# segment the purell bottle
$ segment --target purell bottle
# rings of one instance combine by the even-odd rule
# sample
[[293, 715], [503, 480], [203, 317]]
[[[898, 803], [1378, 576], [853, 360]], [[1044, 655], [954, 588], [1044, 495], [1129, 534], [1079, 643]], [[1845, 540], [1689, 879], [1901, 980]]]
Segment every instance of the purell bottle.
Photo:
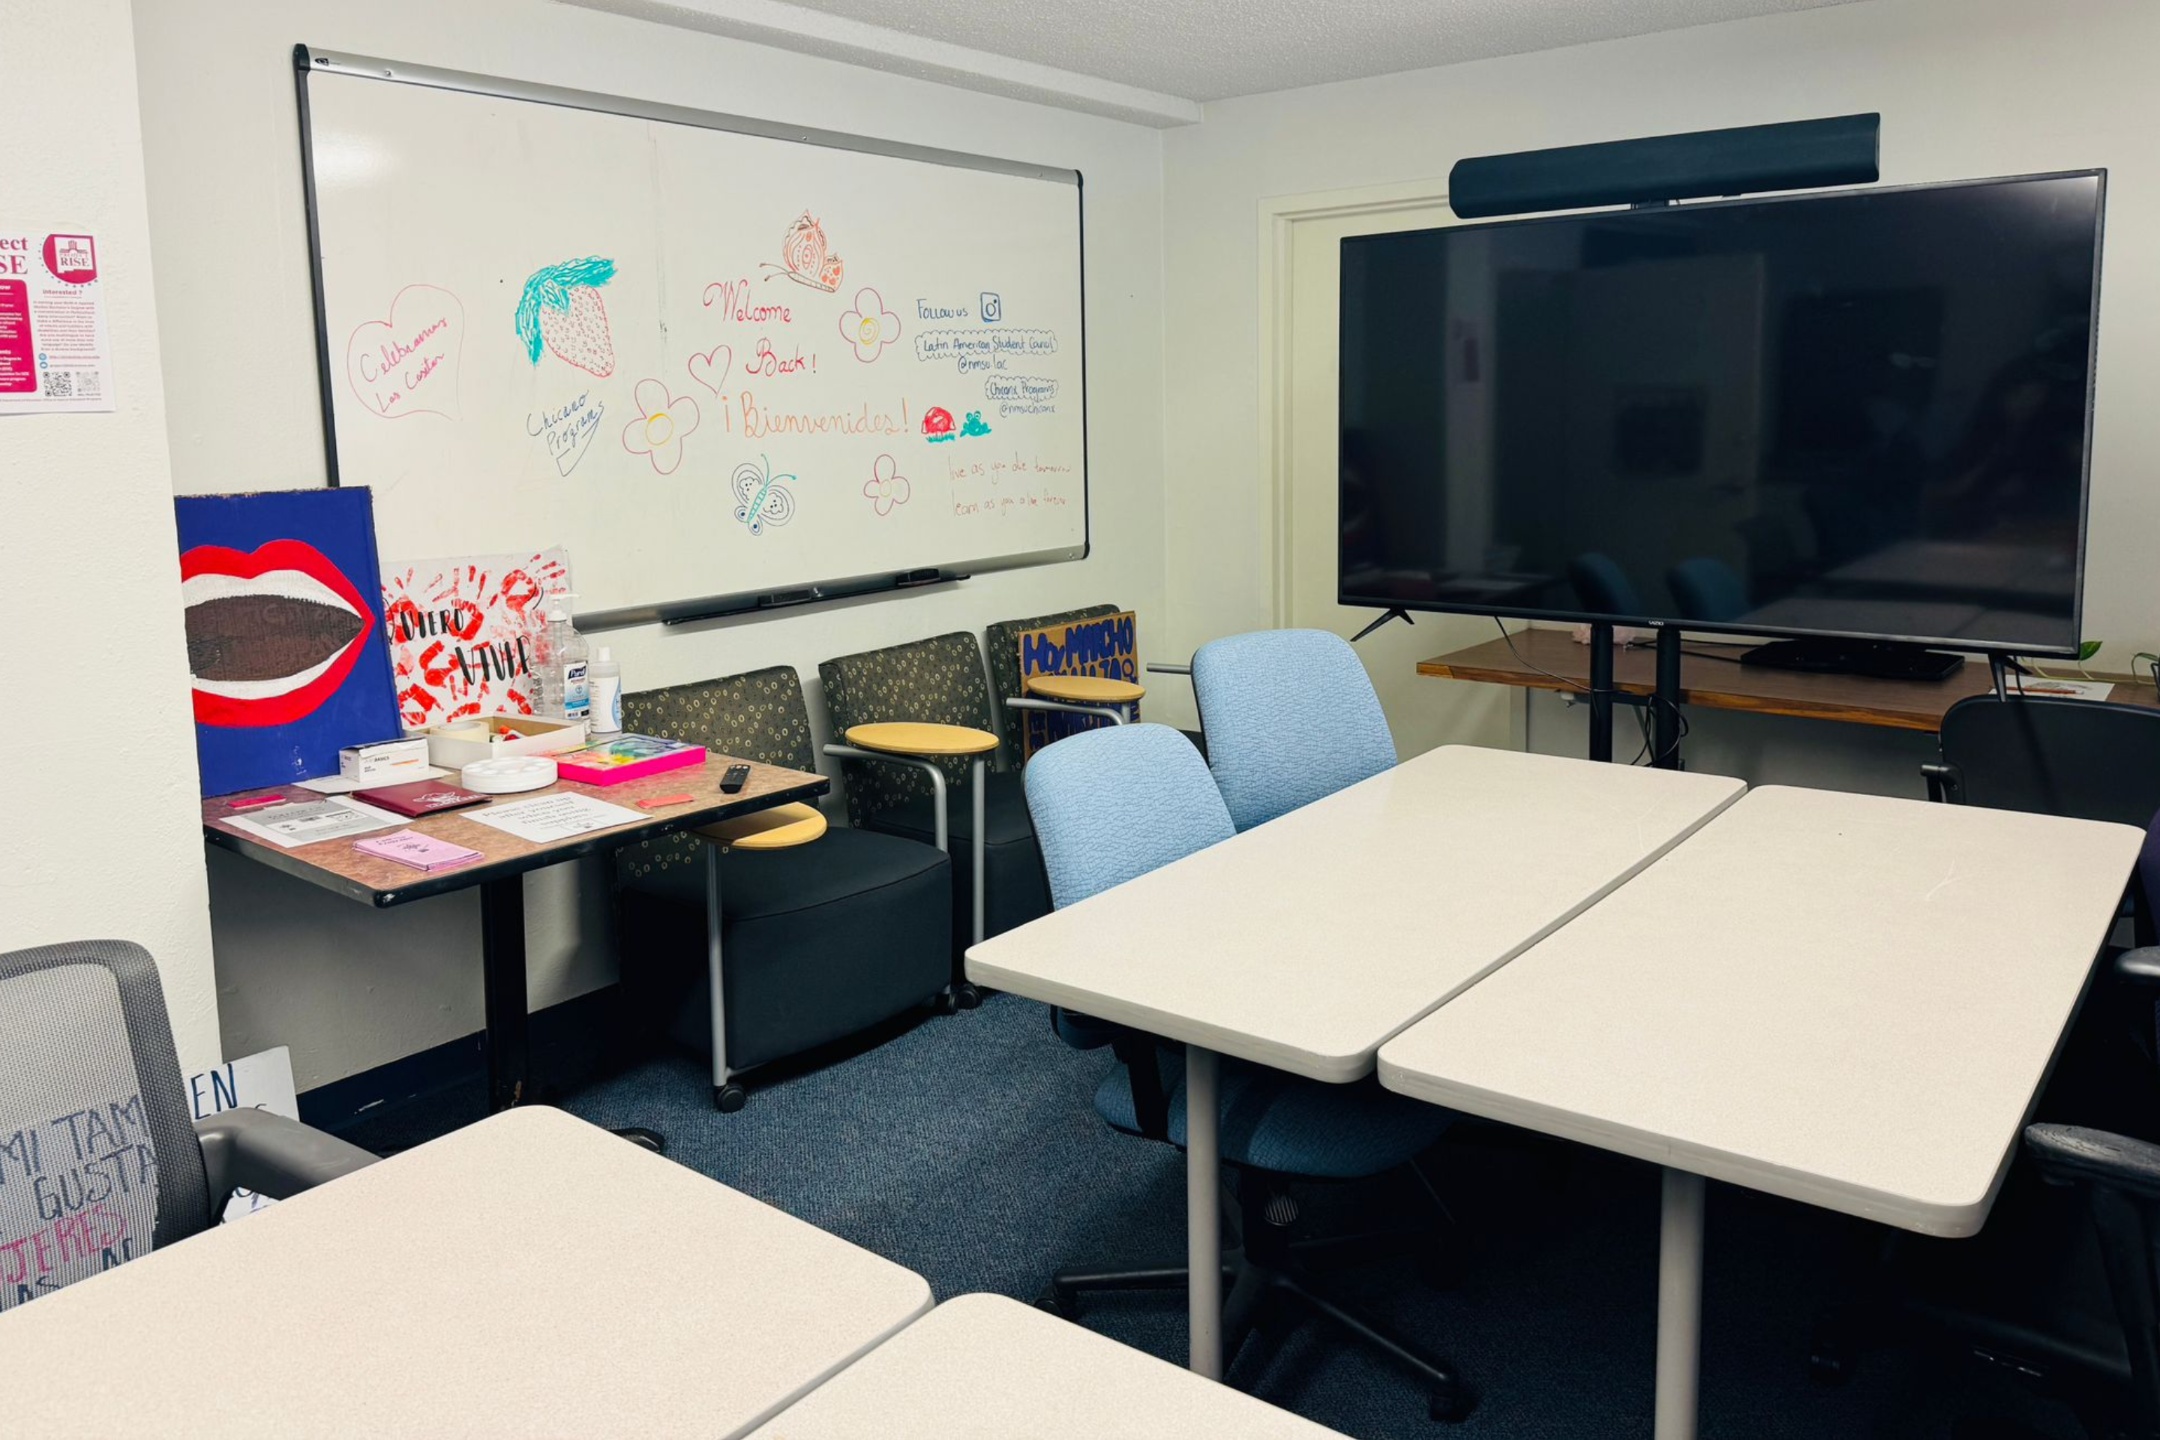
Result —
[[588, 670], [589, 655], [587, 643], [570, 622], [567, 602], [575, 593], [561, 590], [551, 592], [543, 660], [540, 669], [536, 709], [542, 716], [578, 722], [588, 720], [590, 705]]

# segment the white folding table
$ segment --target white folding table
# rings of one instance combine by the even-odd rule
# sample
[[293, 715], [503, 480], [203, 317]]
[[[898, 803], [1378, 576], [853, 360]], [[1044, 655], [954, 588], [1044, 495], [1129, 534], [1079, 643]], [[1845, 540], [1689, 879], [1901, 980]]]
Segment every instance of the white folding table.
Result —
[[1191, 1368], [1214, 1379], [1221, 1375], [1218, 1053], [1330, 1083], [1350, 1082], [1371, 1073], [1379, 1045], [1591, 905], [1739, 796], [1738, 780], [1456, 745], [1440, 748], [1212, 847], [968, 949], [970, 979], [1186, 1044]]
[[189, 1437], [499, 1435], [740, 1436], [930, 1309], [930, 1288], [919, 1275], [555, 1109], [514, 1108], [227, 1226], [222, 1226], [0, 1315], [0, 1353], [12, 1377], [5, 1427], [12, 1433]]
[[786, 1410], [753, 1435], [750, 1440], [997, 1440], [1025, 1436], [1032, 1440], [1186, 1440], [1190, 1437], [1237, 1437], [1246, 1440], [1342, 1440], [1338, 1433], [1227, 1387], [1215, 1385], [1163, 1361], [1006, 1297], [974, 1293], [947, 1301]]
[[1380, 1049], [1381, 1083], [1407, 1095], [1663, 1165], [1656, 1436], [1681, 1440], [1695, 1435], [1704, 1176], [1932, 1235], [1969, 1236], [1981, 1227], [2086, 984], [2144, 836], [2129, 826], [1784, 787], [1758, 788], [1597, 905]]

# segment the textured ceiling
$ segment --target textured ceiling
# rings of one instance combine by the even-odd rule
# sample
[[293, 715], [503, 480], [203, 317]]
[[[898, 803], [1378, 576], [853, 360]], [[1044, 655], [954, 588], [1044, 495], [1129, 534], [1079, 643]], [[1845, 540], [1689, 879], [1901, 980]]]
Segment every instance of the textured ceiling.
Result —
[[1852, 0], [1041, 0], [793, 0], [799, 8], [1195, 101], [1213, 100], [1839, 3]]

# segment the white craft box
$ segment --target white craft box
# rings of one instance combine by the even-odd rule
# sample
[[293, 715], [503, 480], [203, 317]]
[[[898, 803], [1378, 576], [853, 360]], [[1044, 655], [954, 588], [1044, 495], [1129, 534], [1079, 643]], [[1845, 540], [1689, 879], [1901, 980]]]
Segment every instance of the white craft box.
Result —
[[428, 744], [418, 737], [408, 736], [403, 739], [342, 747], [339, 753], [339, 774], [346, 780], [377, 786], [386, 786], [421, 777], [432, 763]]
[[[579, 748], [587, 742], [587, 722], [496, 715], [455, 722], [425, 730], [430, 764], [455, 771], [476, 761], [521, 755], [551, 755]], [[518, 738], [505, 738], [500, 732], [506, 729], [515, 733]]]

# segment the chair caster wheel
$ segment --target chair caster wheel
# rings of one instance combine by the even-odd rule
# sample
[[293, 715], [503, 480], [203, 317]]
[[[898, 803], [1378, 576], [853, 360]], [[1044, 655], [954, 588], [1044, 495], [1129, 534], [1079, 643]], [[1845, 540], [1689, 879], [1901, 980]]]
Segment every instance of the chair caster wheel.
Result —
[[664, 1137], [656, 1131], [642, 1127], [630, 1127], [612, 1131], [615, 1135], [655, 1154], [666, 1154], [666, 1143]]
[[722, 1086], [715, 1087], [713, 1093], [713, 1103], [716, 1110], [722, 1113], [732, 1114], [741, 1111], [747, 1103], [747, 1092], [741, 1085], [731, 1082]]
[[957, 1009], [970, 1010], [978, 1008], [982, 1002], [981, 991], [971, 983], [963, 982], [954, 988], [952, 995], [953, 1003]]
[[1075, 1319], [1076, 1307], [1072, 1300], [1061, 1294], [1054, 1286], [1043, 1291], [1034, 1301], [1035, 1308], [1069, 1321]]
[[1475, 1407], [1477, 1396], [1469, 1388], [1459, 1384], [1431, 1392], [1428, 1399], [1428, 1415], [1431, 1420], [1442, 1423], [1458, 1423], [1467, 1419]]

